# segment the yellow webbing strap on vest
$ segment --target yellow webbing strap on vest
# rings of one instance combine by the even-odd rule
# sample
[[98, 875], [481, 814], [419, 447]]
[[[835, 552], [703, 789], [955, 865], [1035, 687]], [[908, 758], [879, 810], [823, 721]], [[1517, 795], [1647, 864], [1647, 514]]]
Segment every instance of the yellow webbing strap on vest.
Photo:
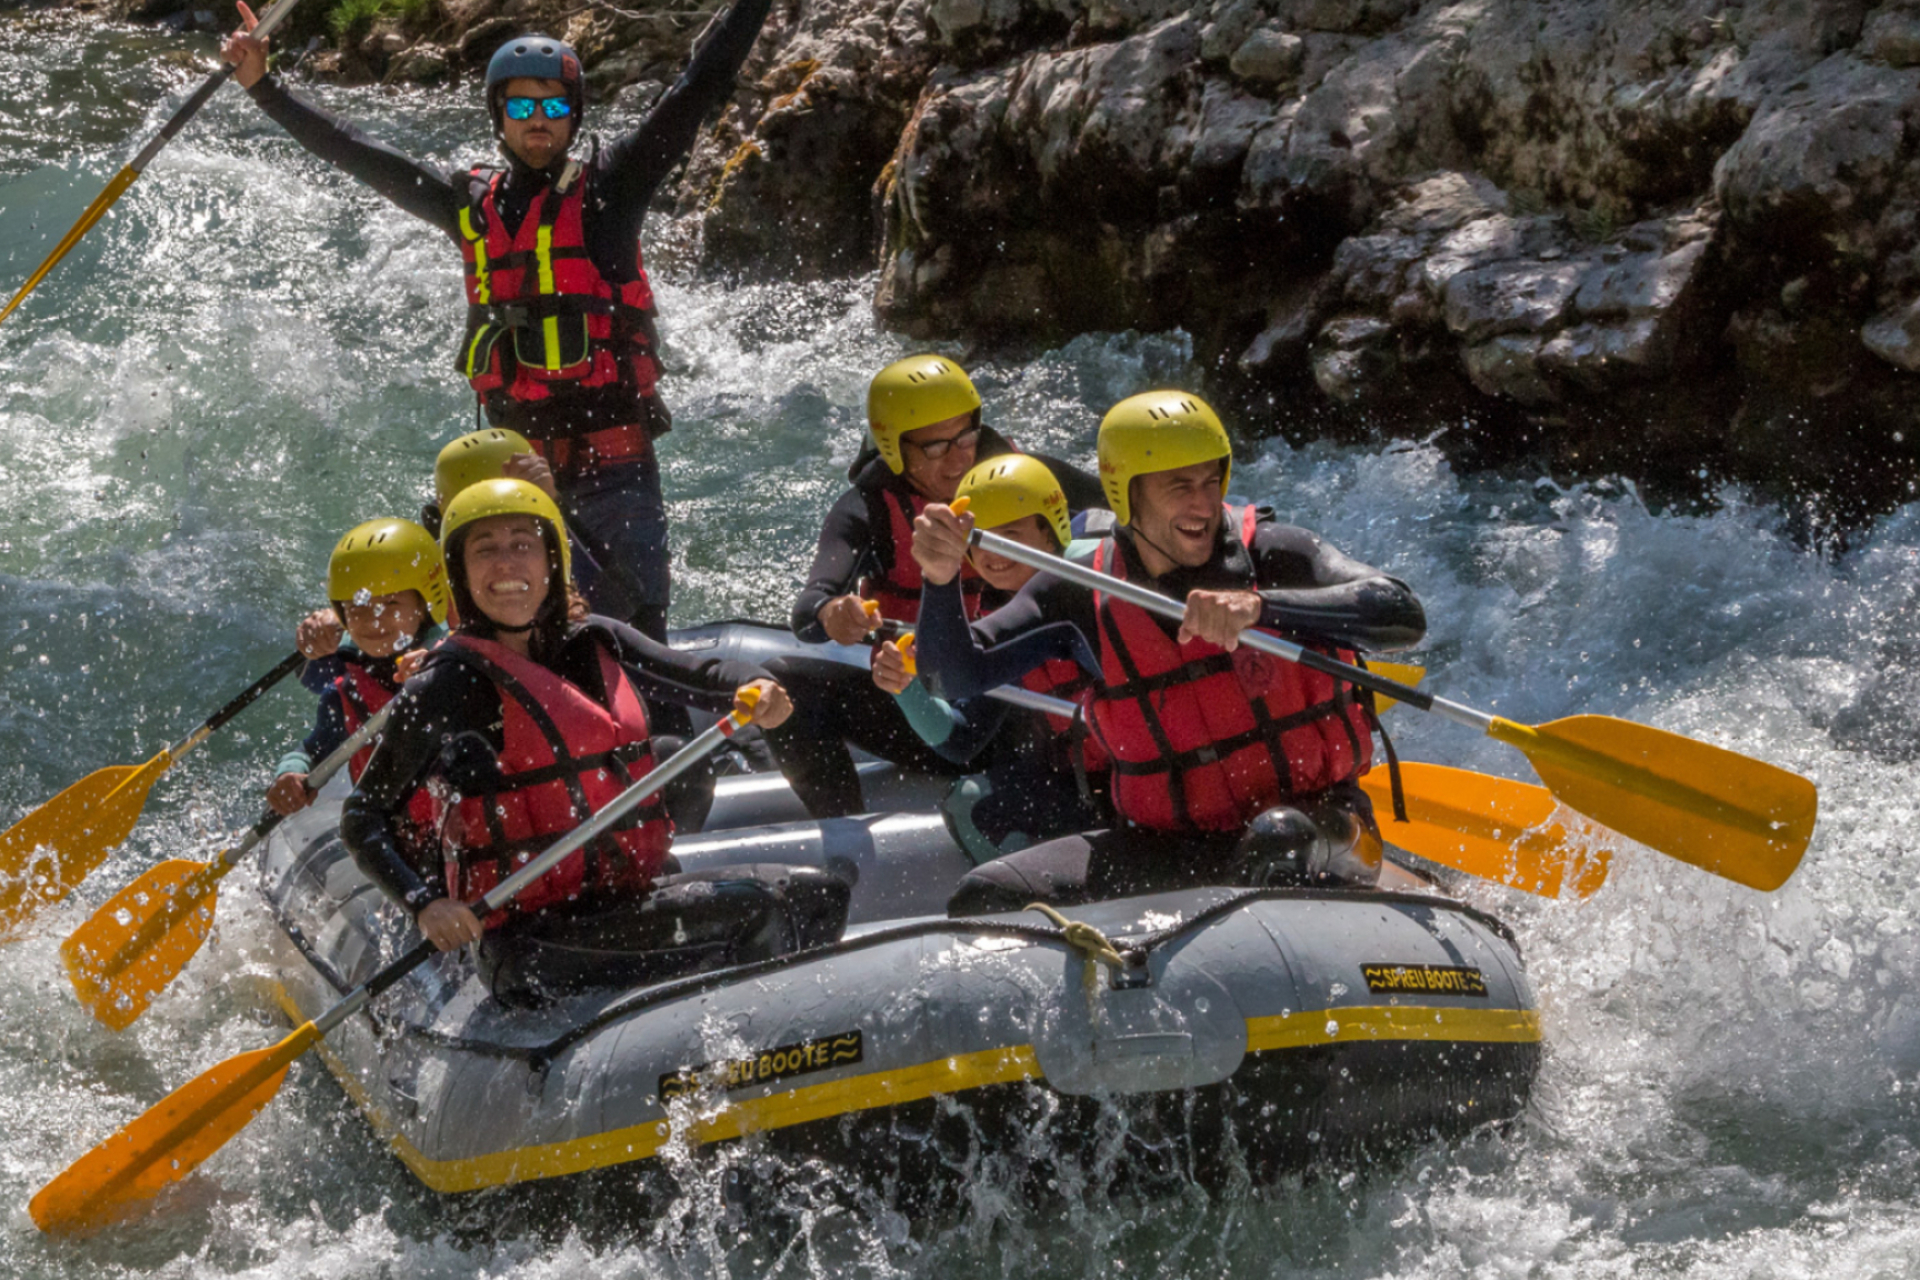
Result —
[[491, 303], [490, 270], [484, 233], [476, 231], [473, 225], [471, 205], [461, 209], [459, 218], [462, 235], [473, 246], [474, 260], [475, 301], [480, 304]]
[[1126, 960], [1100, 930], [1090, 924], [1068, 920], [1056, 910], [1045, 903], [1035, 902], [1028, 905], [1027, 910], [1042, 912], [1062, 931], [1062, 939], [1068, 946], [1081, 953], [1085, 959], [1084, 984], [1090, 994], [1098, 987], [1098, 966], [1104, 964], [1117, 971], [1126, 969]]
[[[551, 253], [552, 225], [544, 217], [537, 228], [536, 253], [539, 292], [544, 295], [554, 294], [557, 290]], [[546, 367], [551, 372], [561, 368], [558, 317], [550, 315], [542, 321], [543, 350]]]

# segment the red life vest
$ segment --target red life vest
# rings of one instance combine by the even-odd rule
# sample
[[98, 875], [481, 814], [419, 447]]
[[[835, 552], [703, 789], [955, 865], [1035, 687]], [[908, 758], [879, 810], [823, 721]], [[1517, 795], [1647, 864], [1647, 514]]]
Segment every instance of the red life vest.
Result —
[[[441, 828], [450, 894], [471, 904], [558, 838], [590, 818], [655, 764], [644, 704], [609, 650], [598, 647], [599, 667], [610, 708], [549, 669], [492, 641], [457, 635], [442, 649], [491, 678], [501, 694], [504, 746], [498, 756], [502, 782], [486, 794], [458, 798]], [[644, 893], [667, 858], [673, 827], [657, 796], [628, 813], [622, 825], [569, 856], [525, 889], [487, 923], [588, 897], [628, 897]]]
[[[880, 617], [893, 621], [914, 622], [918, 619], [923, 578], [918, 564], [912, 556], [913, 522], [929, 503], [916, 491], [906, 498], [891, 484], [875, 495], [886, 516], [884, 532], [877, 519], [869, 522], [875, 541], [885, 538], [892, 551], [890, 565], [880, 574], [863, 578], [859, 585], [859, 595], [880, 603]], [[986, 584], [970, 563], [963, 561], [960, 577], [965, 615], [970, 622], [981, 615], [981, 594]], [[870, 515], [876, 504], [870, 496]], [[876, 561], [888, 563], [876, 553]]]
[[[589, 183], [587, 169], [573, 161], [558, 181], [535, 194], [515, 234], [508, 235], [496, 203], [504, 171], [475, 168], [471, 176], [473, 197], [459, 217], [470, 316], [458, 363], [496, 425], [513, 427], [532, 437], [552, 438], [647, 421], [641, 399], [653, 395], [658, 379], [654, 300], [637, 241], [630, 278], [612, 278], [588, 256], [583, 219]], [[543, 408], [561, 412], [562, 422], [540, 412]], [[626, 269], [615, 266], [613, 276], [628, 277]]]
[[[340, 696], [343, 721], [349, 737], [356, 732], [395, 697], [397, 692], [358, 663], [343, 660], [345, 673], [334, 681], [334, 687]], [[403, 841], [416, 850], [427, 847], [438, 820], [438, 809], [425, 787], [418, 787], [408, 798], [404, 813]], [[358, 750], [348, 763], [349, 779], [357, 785], [374, 751], [374, 744]]]
[[[1234, 831], [1268, 808], [1362, 776], [1370, 767], [1373, 749], [1368, 711], [1354, 698], [1352, 686], [1304, 667], [1241, 646], [1231, 653], [1201, 640], [1178, 644], [1147, 611], [1096, 591], [1103, 680], [1092, 690], [1089, 719], [1093, 733], [1111, 759], [1114, 807], [1128, 822], [1158, 830]], [[1095, 569], [1125, 579], [1125, 560], [1112, 539], [1102, 543], [1094, 558]], [[1255, 508], [1225, 508], [1243, 543], [1251, 548], [1257, 521]], [[1352, 663], [1350, 650], [1326, 648], [1319, 651]]]

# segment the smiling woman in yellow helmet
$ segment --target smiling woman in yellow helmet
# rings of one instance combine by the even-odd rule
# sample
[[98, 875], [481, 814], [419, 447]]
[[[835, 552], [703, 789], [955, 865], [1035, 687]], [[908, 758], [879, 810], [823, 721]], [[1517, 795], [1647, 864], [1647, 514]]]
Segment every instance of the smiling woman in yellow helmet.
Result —
[[1212, 408], [1188, 391], [1158, 391], [1120, 401], [1102, 420], [1098, 445], [1101, 476], [1120, 527], [1094, 551], [1093, 567], [1186, 602], [1186, 618], [1177, 625], [1041, 572], [1007, 605], [968, 626], [957, 581], [972, 517], [931, 503], [916, 524], [913, 552], [927, 578], [919, 633], [920, 665], [938, 692], [969, 697], [1051, 660], [1072, 659], [1093, 679], [1087, 702], [1094, 740], [1113, 763], [1112, 801], [1119, 821], [1107, 830], [1057, 839], [978, 868], [964, 879], [949, 907], [957, 915], [1019, 908], [1035, 898], [1066, 903], [1203, 883], [1373, 882], [1379, 871], [1380, 838], [1356, 779], [1371, 763], [1371, 723], [1349, 686], [1237, 645], [1242, 631], [1255, 626], [1338, 652], [1405, 648], [1424, 634], [1424, 613], [1406, 585], [1342, 554], [1308, 531], [1277, 523], [1267, 509], [1227, 504], [1232, 445]]
[[[440, 548], [423, 527], [401, 518], [364, 522], [342, 537], [330, 556], [327, 579], [334, 638], [343, 628], [351, 644], [328, 643], [307, 661], [300, 679], [321, 698], [313, 730], [298, 748], [282, 758], [266, 798], [270, 807], [284, 816], [307, 806], [313, 798], [305, 783], [308, 773], [394, 696], [400, 685], [397, 667], [402, 654], [434, 643], [447, 616], [448, 588]], [[358, 779], [369, 753], [361, 752], [349, 765], [351, 776]], [[302, 648], [322, 647], [310, 638]]]
[[[965, 370], [949, 357], [922, 353], [889, 364], [871, 380], [867, 401], [868, 440], [848, 472], [851, 484], [827, 513], [812, 565], [793, 608], [791, 626], [800, 640], [865, 644], [880, 621], [912, 622], [919, 609], [920, 574], [910, 554], [912, 519], [928, 502], [951, 502], [962, 477], [978, 462], [1016, 454], [1016, 448], [982, 421], [982, 399]], [[851, 741], [872, 754], [915, 769], [951, 769], [922, 743], [891, 700], [855, 671], [823, 691], [795, 689], [808, 708], [808, 746], [792, 745], [782, 760], [794, 788], [815, 818], [846, 816], [864, 808], [858, 778], [845, 743]], [[1057, 459], [1036, 455], [1057, 478], [1073, 511], [1103, 504], [1099, 485], [1092, 477]], [[978, 609], [986, 583], [969, 569], [962, 581], [969, 609]]]
[[[480, 481], [503, 478], [525, 480], [559, 504], [558, 491], [550, 465], [524, 436], [507, 428], [489, 427], [464, 434], [445, 445], [436, 458], [434, 473], [434, 500], [422, 508], [421, 524], [438, 537], [443, 510], [460, 492]], [[573, 586], [597, 613], [616, 611], [624, 604], [618, 589], [603, 593], [601, 565], [569, 524], [567, 531]]]
[[[357, 861], [386, 892], [413, 913], [422, 932], [443, 950], [479, 941], [482, 970], [503, 1002], [526, 1005], [593, 985], [630, 983], [691, 966], [760, 957], [834, 933], [844, 918], [846, 887], [834, 878], [786, 867], [767, 875], [748, 868], [695, 877], [666, 874], [673, 826], [659, 801], [642, 806], [607, 838], [563, 861], [494, 918], [481, 921], [467, 905], [525, 860], [588, 818], [667, 753], [651, 730], [646, 696], [676, 696], [714, 715], [744, 703], [748, 689], [758, 690], [757, 721], [776, 729], [791, 712], [785, 691], [756, 666], [683, 655], [612, 619], [569, 619], [570, 559], [558, 509], [546, 495], [523, 481], [500, 479], [474, 483], [450, 501], [441, 532], [460, 627], [416, 676], [342, 815], [341, 831]], [[434, 822], [441, 847], [423, 857], [411, 855], [397, 823], [408, 794], [436, 780]]]

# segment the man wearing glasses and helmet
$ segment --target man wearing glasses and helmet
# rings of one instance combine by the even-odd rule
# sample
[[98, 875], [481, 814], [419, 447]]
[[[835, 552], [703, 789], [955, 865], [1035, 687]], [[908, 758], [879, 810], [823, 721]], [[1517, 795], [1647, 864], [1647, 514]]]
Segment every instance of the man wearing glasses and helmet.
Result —
[[469, 319], [457, 359], [491, 425], [524, 435], [551, 465], [567, 520], [603, 568], [602, 610], [664, 641], [669, 591], [667, 534], [654, 441], [671, 423], [659, 396], [654, 305], [638, 242], [649, 199], [692, 146], [703, 117], [723, 103], [768, 14], [771, 0], [739, 0], [708, 31], [684, 74], [635, 130], [584, 158], [571, 154], [586, 106], [581, 64], [573, 49], [552, 37], [526, 35], [506, 42], [488, 64], [485, 97], [505, 166], [446, 172], [418, 163], [290, 94], [266, 70], [266, 44], [249, 35], [257, 20], [242, 2], [243, 29], [228, 39], [223, 53], [254, 100], [311, 152], [339, 166], [402, 208], [447, 232], [464, 255]]

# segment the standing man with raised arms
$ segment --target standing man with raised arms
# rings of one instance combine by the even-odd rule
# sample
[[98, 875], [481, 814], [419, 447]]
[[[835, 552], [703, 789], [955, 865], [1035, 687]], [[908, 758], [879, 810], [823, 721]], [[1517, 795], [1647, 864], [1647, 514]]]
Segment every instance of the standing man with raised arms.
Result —
[[1035, 900], [1067, 904], [1211, 883], [1373, 883], [1378, 877], [1383, 847], [1367, 796], [1355, 783], [1372, 763], [1372, 716], [1351, 685], [1238, 644], [1247, 628], [1283, 633], [1351, 662], [1353, 651], [1410, 647], [1425, 634], [1424, 612], [1407, 585], [1348, 557], [1307, 530], [1277, 523], [1264, 508], [1228, 506], [1232, 445], [1212, 408], [1186, 391], [1158, 391], [1130, 397], [1112, 408], [1101, 422], [1098, 445], [1101, 479], [1119, 526], [1094, 554], [1093, 568], [1185, 602], [1185, 618], [1177, 623], [1044, 572], [1034, 576], [1012, 601], [969, 627], [958, 579], [973, 517], [930, 502], [916, 520], [912, 551], [925, 579], [918, 632], [920, 670], [945, 697], [970, 697], [1056, 658], [1077, 661], [1094, 679], [1086, 702], [1090, 731], [1110, 761], [1115, 824], [1108, 830], [1051, 840], [978, 867], [963, 879], [948, 908], [956, 915], [1018, 910]]
[[737, 0], [697, 47], [687, 70], [635, 130], [584, 156], [572, 154], [587, 106], [581, 65], [573, 49], [555, 38], [529, 34], [501, 45], [486, 69], [486, 103], [505, 166], [446, 172], [416, 162], [291, 94], [266, 71], [266, 44], [248, 35], [258, 20], [242, 2], [243, 29], [228, 39], [223, 53], [256, 103], [311, 152], [339, 166], [403, 209], [447, 232], [464, 254], [469, 317], [457, 359], [491, 425], [518, 431], [549, 461], [558, 482], [561, 508], [605, 572], [596, 594], [605, 611], [664, 641], [670, 588], [668, 539], [655, 441], [671, 424], [657, 389], [659, 372], [654, 302], [638, 243], [650, 197], [692, 146], [702, 119], [724, 101], [766, 18], [772, 0]]

